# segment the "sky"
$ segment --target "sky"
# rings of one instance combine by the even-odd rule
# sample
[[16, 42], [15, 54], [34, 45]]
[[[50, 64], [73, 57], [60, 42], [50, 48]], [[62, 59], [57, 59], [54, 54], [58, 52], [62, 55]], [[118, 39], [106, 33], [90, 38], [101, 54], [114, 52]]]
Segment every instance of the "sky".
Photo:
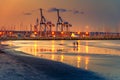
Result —
[[30, 28], [30, 24], [34, 25], [36, 21], [36, 18], [40, 18], [39, 8], [42, 8], [43, 10], [44, 15], [48, 21], [52, 21], [55, 25], [57, 21], [57, 15], [55, 11], [52, 11], [52, 9], [61, 9], [60, 15], [64, 21], [67, 21], [72, 24], [72, 26], [71, 30], [74, 31], [105, 31], [116, 32], [120, 32], [120, 0], [0, 0], [0, 28], [1, 30], [4, 26], [5, 29], [9, 29], [13, 28], [14, 25], [15, 29], [19, 29], [19, 26], [23, 25], [22, 26], [22, 27], [28, 29]]

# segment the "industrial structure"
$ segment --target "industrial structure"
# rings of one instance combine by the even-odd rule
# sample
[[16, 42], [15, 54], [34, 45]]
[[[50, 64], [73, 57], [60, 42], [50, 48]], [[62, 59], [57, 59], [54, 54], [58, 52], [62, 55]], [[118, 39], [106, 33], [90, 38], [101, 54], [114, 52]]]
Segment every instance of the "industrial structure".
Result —
[[57, 22], [56, 31], [59, 31], [64, 32], [64, 31], [68, 32], [70, 27], [72, 27], [71, 23], [70, 25], [69, 22], [63, 21], [63, 20], [60, 15], [59, 12], [60, 12], [58, 8], [57, 10], [57, 14], [58, 18]]
[[[78, 39], [105, 39], [103, 38], [107, 39], [110, 38], [117, 39], [115, 38], [120, 39], [120, 33], [116, 33], [100, 32], [74, 32], [70, 31], [70, 28], [73, 26], [68, 22], [63, 20], [63, 19], [60, 15], [60, 10], [58, 9], [56, 9], [57, 15], [57, 20], [56, 27], [51, 21], [47, 21], [45, 16], [43, 14], [43, 9], [40, 8], [39, 10], [40, 12], [40, 18], [37, 18], [36, 21], [34, 25], [30, 24], [30, 26], [29, 30], [23, 31], [25, 30], [21, 30], [23, 26], [24, 25], [20, 25], [20, 30], [15, 30], [15, 25], [13, 29], [12, 26], [10, 29], [3, 27], [1, 28], [0, 33], [0, 39], [73, 39], [71, 38], [75, 39], [73, 38]], [[53, 30], [53, 27], [57, 29], [55, 30]]]
[[[67, 36], [69, 34], [70, 36], [70, 27], [72, 27], [71, 23], [70, 25], [69, 22], [65, 21], [63, 21], [62, 17], [60, 15], [60, 10], [58, 9], [56, 10], [57, 14], [57, 20], [56, 27], [54, 26], [56, 25], [51, 22], [52, 21], [47, 21], [45, 16], [43, 14], [43, 9], [40, 8], [39, 11], [40, 9], [40, 21], [37, 17], [36, 22], [36, 24], [34, 26], [34, 32], [36, 36], [36, 34], [40, 37], [45, 37], [54, 36], [55, 38], [55, 36], [59, 37], [63, 36], [63, 34]], [[53, 27], [54, 27], [56, 28], [56, 31], [53, 31]]]
[[[40, 22], [40, 36], [43, 36], [48, 37], [48, 35], [51, 31], [52, 33], [52, 27], [54, 27], [54, 24], [50, 21], [46, 21], [46, 18], [44, 16], [42, 10], [44, 9], [40, 9], [40, 17], [41, 15]], [[42, 33], [43, 33], [43, 34], [42, 35]]]

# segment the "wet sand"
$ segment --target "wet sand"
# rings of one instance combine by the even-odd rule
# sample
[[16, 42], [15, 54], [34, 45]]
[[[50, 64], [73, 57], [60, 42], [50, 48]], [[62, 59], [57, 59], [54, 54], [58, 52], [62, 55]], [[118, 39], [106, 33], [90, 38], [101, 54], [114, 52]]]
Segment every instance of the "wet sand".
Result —
[[9, 54], [6, 50], [5, 52], [1, 51], [0, 52], [0, 79], [3, 80], [105, 80], [104, 78], [99, 75], [98, 75], [95, 73], [88, 71], [80, 69], [64, 64], [63, 63], [49, 60], [42, 59], [38, 58], [28, 55], [24, 56], [26, 55], [20, 55], [12, 54], [12, 52], [10, 53]]
[[[17, 57], [11, 55], [3, 52], [1, 50], [0, 53], [0, 80], [47, 80], [48, 78], [45, 74], [39, 71], [39, 72], [35, 69], [33, 68], [29, 65], [17, 59]], [[55, 79], [51, 79], [49, 76], [49, 80], [53, 80]]]

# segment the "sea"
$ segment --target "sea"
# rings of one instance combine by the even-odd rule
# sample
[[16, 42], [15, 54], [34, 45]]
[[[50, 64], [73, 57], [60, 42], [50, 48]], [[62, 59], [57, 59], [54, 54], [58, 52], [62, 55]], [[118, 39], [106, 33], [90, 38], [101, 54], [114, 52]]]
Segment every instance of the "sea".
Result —
[[49, 60], [54, 61], [60, 62], [74, 67], [97, 73], [106, 78], [108, 79], [106, 80], [120, 80], [120, 40], [20, 40], [16, 41], [12, 40], [14, 41], [5, 41], [1, 42], [1, 44], [8, 45], [12, 48], [9, 48], [16, 51], [25, 52], [23, 53], [27, 54], [40, 58]]

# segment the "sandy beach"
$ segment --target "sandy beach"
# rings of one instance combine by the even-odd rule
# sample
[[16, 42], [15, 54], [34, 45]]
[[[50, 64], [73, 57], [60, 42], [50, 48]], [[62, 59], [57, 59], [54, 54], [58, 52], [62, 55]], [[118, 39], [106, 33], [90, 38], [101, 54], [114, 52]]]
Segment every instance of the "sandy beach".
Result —
[[[7, 54], [1, 51], [0, 54], [0, 79], [3, 80], [47, 80], [48, 78], [45, 74], [39, 71], [40, 72], [36, 71], [37, 70], [33, 68], [29, 65], [21, 61], [16, 58], [14, 58], [16, 57], [9, 54]], [[50, 78], [49, 76], [49, 80], [52, 80], [54, 79], [50, 79]]]
[[59, 62], [48, 60], [37, 58], [29, 55], [23, 56], [25, 55], [17, 55], [6, 52], [0, 51], [0, 79], [3, 80], [106, 80], [102, 77], [101, 77], [95, 73], [88, 71], [87, 71], [70, 66]]

